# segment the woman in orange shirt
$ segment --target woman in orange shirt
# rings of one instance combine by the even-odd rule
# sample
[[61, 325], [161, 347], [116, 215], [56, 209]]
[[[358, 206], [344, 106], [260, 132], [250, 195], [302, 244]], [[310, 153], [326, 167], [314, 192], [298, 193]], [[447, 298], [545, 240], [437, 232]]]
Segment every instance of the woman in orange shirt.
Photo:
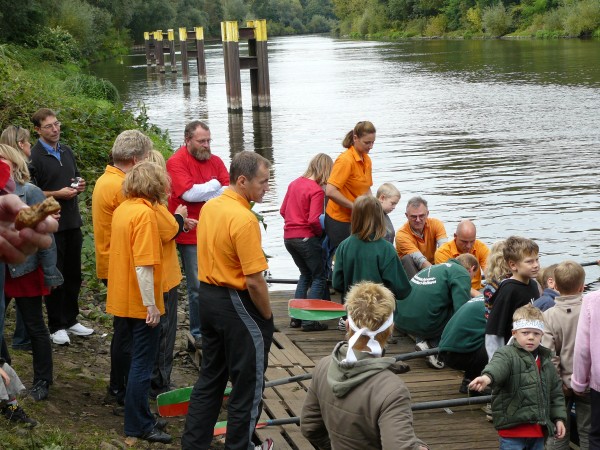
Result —
[[348, 149], [337, 157], [326, 187], [326, 195], [329, 199], [326, 209], [325, 220], [325, 230], [329, 240], [330, 248], [334, 249], [345, 239], [350, 236], [350, 223], [353, 204], [356, 198], [362, 195], [371, 193], [372, 179], [372, 165], [369, 153], [375, 143], [376, 129], [370, 121], [361, 121], [356, 124], [354, 128], [347, 133], [343, 141], [343, 146]]

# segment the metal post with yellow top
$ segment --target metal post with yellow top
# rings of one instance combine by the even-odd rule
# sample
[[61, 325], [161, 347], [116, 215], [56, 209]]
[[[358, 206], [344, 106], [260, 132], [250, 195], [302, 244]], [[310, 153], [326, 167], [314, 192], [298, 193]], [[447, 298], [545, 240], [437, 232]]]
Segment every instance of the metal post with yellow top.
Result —
[[187, 31], [185, 27], [180, 27], [179, 30], [180, 50], [181, 56], [181, 61], [183, 81], [183, 86], [190, 85], [189, 72], [188, 50], [187, 47]]
[[164, 60], [163, 37], [163, 30], [158, 30], [154, 32], [155, 48], [156, 65], [160, 73], [165, 73]]
[[226, 91], [228, 107], [229, 112], [233, 112], [237, 113], [242, 112], [241, 82], [240, 73], [239, 41], [238, 25], [237, 21], [226, 21], [221, 23], [221, 30], [223, 46], [225, 75]]
[[253, 37], [249, 38], [248, 42], [249, 56], [256, 58], [256, 63], [255, 68], [250, 68], [250, 73], [252, 97], [252, 104], [253, 110], [270, 110], [270, 89], [268, 59], [267, 38], [266, 19], [247, 21], [247, 27], [254, 29]]
[[175, 49], [175, 39], [174, 30], [172, 29], [168, 29], [167, 34], [169, 54], [170, 54], [170, 64], [172, 74], [177, 72], [176, 54]]
[[207, 84], [206, 64], [205, 59], [205, 47], [204, 38], [203, 27], [194, 27], [195, 34], [196, 46], [196, 56], [198, 75], [198, 83], [203, 85]]
[[146, 63], [149, 67], [153, 64], [154, 56], [154, 38], [153, 33], [145, 32], [144, 33], [145, 52], [146, 58]]

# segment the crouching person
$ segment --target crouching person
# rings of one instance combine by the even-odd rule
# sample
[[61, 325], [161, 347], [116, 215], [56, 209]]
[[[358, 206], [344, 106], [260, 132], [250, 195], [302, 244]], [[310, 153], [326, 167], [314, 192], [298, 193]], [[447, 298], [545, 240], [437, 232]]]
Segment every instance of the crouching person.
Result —
[[311, 443], [321, 449], [339, 448], [347, 450], [378, 449], [407, 449], [424, 450], [429, 448], [414, 435], [409, 391], [397, 374], [406, 370], [402, 363], [397, 363], [393, 357], [383, 357], [383, 348], [393, 329], [393, 315], [395, 299], [391, 291], [380, 284], [362, 281], [351, 288], [345, 298], [348, 315], [348, 342], [341, 342], [336, 345], [331, 356], [322, 359], [317, 366], [301, 413], [301, 432]]

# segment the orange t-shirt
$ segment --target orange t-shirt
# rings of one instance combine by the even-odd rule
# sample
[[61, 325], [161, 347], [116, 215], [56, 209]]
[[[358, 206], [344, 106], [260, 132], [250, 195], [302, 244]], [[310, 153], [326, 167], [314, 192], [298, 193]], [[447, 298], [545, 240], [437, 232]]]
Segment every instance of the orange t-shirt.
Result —
[[113, 217], [111, 234], [106, 311], [116, 316], [129, 318], [146, 319], [147, 315], [147, 309], [143, 304], [135, 269], [138, 266], [154, 266], [154, 295], [156, 307], [164, 314], [161, 261], [162, 257], [162, 249], [154, 206], [146, 200], [140, 198], [126, 199], [114, 212]]
[[209, 200], [204, 206], [197, 226], [198, 246], [198, 275], [200, 281], [214, 285], [228, 287], [240, 290], [247, 289], [246, 276], [261, 272], [267, 269], [268, 265], [261, 244], [261, 233], [259, 223], [255, 215], [250, 210], [250, 203], [231, 188], [227, 188], [220, 197]]
[[[477, 290], [482, 289], [482, 278], [481, 271], [485, 269], [487, 265], [487, 259], [489, 255], [489, 249], [484, 243], [479, 240], [476, 240], [473, 247], [471, 254], [476, 257], [480, 265], [480, 270], [475, 273], [472, 279], [471, 287]], [[455, 258], [461, 254], [457, 248], [455, 238], [453, 240], [446, 242], [437, 249], [434, 256], [434, 263], [437, 264], [443, 263], [452, 258]]]
[[412, 231], [408, 221], [397, 231], [395, 242], [397, 252], [400, 258], [406, 255], [418, 252], [421, 252], [432, 265], [434, 262], [434, 256], [437, 246], [437, 241], [447, 237], [444, 225], [440, 220], [433, 218], [428, 218], [423, 231], [423, 238], [415, 235]]
[[[336, 187], [342, 195], [352, 202], [359, 196], [368, 193], [372, 184], [372, 162], [368, 154], [360, 155], [352, 146], [337, 157], [334, 164], [329, 178], [327, 183]], [[335, 201], [331, 200], [327, 202], [326, 213], [333, 219], [342, 222], [350, 222], [351, 218], [351, 209], [338, 205]]]
[[162, 265], [163, 292], [167, 292], [179, 285], [182, 279], [182, 275], [176, 250], [176, 244], [175, 239], [179, 230], [179, 225], [165, 205], [159, 204], [155, 206], [158, 229], [162, 245], [163, 252]]
[[98, 178], [95, 185], [92, 196], [92, 217], [95, 246], [96, 266], [97, 277], [101, 279], [108, 279], [108, 274], [109, 256], [111, 233], [111, 223], [114, 210], [125, 200], [122, 191], [122, 185], [125, 177], [125, 173], [116, 167], [108, 165], [105, 170], [105, 173]]

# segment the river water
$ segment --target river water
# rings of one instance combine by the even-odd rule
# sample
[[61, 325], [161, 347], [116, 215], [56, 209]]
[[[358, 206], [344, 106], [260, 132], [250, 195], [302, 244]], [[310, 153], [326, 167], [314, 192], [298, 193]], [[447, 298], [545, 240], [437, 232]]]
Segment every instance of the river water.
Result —
[[[206, 51], [208, 86], [198, 87], [195, 68], [191, 67], [191, 86], [184, 88], [180, 74], [159, 75], [154, 67], [146, 68], [144, 55], [132, 55], [94, 66], [95, 73], [111, 80], [119, 90], [127, 108], [136, 109], [143, 102], [151, 122], [169, 131], [175, 148], [182, 144], [184, 124], [195, 118], [207, 121], [212, 131], [212, 149], [228, 165], [232, 154], [240, 150], [255, 150], [273, 162], [271, 190], [256, 209], [264, 215], [268, 228], [263, 234], [263, 248], [270, 257], [270, 270], [273, 278], [295, 278], [299, 274], [283, 244], [283, 222], [278, 212], [289, 182], [301, 175], [312, 155], [323, 151], [334, 158], [342, 151], [341, 138], [360, 120], [371, 120], [377, 128], [377, 139], [372, 152], [374, 192], [382, 182], [393, 182], [402, 193], [402, 201], [390, 216], [397, 229], [404, 223], [405, 201], [415, 194], [427, 198], [431, 216], [443, 220], [451, 238], [459, 219], [470, 218], [477, 224], [478, 238], [489, 244], [515, 233], [532, 238], [539, 244], [542, 266], [569, 258], [581, 262], [600, 259], [600, 65], [596, 63], [600, 50], [600, 41], [563, 40], [417, 41], [390, 43], [341, 40], [323, 36], [300, 36], [269, 39], [269, 61], [272, 109], [270, 113], [252, 113], [249, 76], [242, 72], [243, 114], [227, 114], [221, 44], [209, 44]], [[600, 275], [599, 268], [586, 269], [589, 282]]]

